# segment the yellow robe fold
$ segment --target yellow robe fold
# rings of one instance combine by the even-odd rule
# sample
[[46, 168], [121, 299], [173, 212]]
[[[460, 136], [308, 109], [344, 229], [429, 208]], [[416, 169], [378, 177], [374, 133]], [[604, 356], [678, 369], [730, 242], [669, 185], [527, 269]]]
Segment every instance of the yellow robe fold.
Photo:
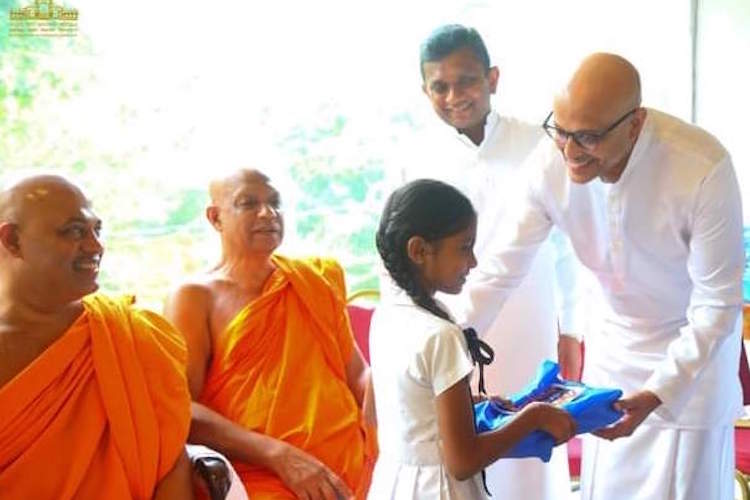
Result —
[[132, 298], [116, 301], [96, 295], [84, 298], [84, 312], [66, 332], [20, 373], [0, 389], [0, 498], [10, 500], [43, 499], [150, 499], [156, 485], [171, 469], [184, 448], [190, 421], [190, 399], [185, 376], [186, 352], [184, 340], [165, 320], [155, 314], [131, 308]]
[[[353, 353], [354, 345], [346, 309], [343, 271], [335, 261], [320, 259], [301, 261], [274, 256], [273, 261], [277, 268], [268, 279], [261, 296], [244, 307], [215, 341], [212, 363], [207, 375], [200, 402], [246, 428], [284, 441], [316, 457], [339, 475], [361, 499], [366, 495], [376, 451], [374, 429], [366, 429], [361, 412], [347, 384], [345, 368]], [[295, 497], [270, 470], [235, 461], [235, 466], [252, 499]]]

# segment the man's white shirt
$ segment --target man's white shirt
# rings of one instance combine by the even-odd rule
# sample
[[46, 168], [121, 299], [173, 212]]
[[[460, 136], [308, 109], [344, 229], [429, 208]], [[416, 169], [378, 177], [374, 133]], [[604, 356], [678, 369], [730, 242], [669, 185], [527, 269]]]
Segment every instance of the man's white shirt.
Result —
[[744, 262], [742, 242], [742, 211], [737, 181], [728, 153], [713, 136], [651, 108], [622, 177], [612, 185], [597, 180], [577, 185], [569, 179], [560, 153], [552, 143], [540, 143], [524, 168], [529, 175], [503, 231], [499, 231], [470, 283], [466, 313], [468, 320], [481, 328], [493, 322], [494, 310], [485, 304], [502, 304], [522, 279], [553, 225], [568, 235], [579, 260], [595, 275], [604, 295], [601, 328], [587, 338], [586, 377], [592, 383], [619, 387], [627, 393], [647, 389], [652, 391], [664, 402], [647, 420], [652, 425], [687, 428], [703, 428], [732, 421], [738, 415], [741, 398], [737, 374], [739, 351], [739, 315], [742, 301], [741, 278]]

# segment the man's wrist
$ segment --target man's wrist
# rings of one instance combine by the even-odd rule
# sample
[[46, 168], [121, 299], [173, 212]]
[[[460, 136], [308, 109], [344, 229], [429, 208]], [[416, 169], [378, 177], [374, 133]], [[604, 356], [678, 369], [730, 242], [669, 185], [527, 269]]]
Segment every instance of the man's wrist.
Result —
[[645, 393], [649, 400], [649, 406], [651, 407], [652, 411], [656, 408], [662, 404], [662, 400], [659, 398], [657, 394], [650, 390], [644, 390], [643, 392]]

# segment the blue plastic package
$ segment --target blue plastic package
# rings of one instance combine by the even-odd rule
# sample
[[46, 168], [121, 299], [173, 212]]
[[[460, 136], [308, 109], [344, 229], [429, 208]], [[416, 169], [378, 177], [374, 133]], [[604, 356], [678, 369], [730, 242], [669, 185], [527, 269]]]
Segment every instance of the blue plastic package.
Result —
[[[559, 365], [546, 359], [538, 368], [536, 378], [525, 388], [509, 398], [514, 406], [513, 410], [504, 408], [494, 401], [483, 401], [474, 405], [476, 432], [485, 432], [499, 428], [525, 405], [534, 401], [548, 402], [556, 405], [570, 413], [577, 425], [576, 434], [591, 432], [614, 423], [622, 416], [622, 412], [615, 410], [611, 405], [622, 396], [622, 391], [618, 389], [593, 388], [577, 382], [563, 380], [559, 376]], [[520, 441], [506, 456], [514, 458], [537, 457], [545, 462], [549, 462], [555, 443], [553, 437], [544, 431], [535, 431]]]

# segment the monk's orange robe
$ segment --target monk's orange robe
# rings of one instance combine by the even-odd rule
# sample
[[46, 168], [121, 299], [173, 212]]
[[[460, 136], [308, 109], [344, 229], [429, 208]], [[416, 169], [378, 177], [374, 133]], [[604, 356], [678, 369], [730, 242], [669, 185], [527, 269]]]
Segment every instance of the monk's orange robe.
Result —
[[[334, 472], [362, 499], [366, 494], [377, 452], [375, 432], [364, 424], [361, 411], [347, 384], [345, 368], [353, 353], [354, 341], [345, 307], [345, 291], [343, 271], [335, 261], [319, 259], [300, 261], [274, 256], [273, 261], [277, 268], [265, 283], [262, 295], [244, 307], [214, 342], [213, 357], [199, 401], [243, 427], [284, 441], [316, 457]], [[250, 497], [255, 500], [295, 497], [270, 470], [237, 461], [233, 461]]]
[[53, 499], [150, 499], [158, 482], [171, 470], [184, 447], [190, 424], [190, 399], [185, 376], [186, 352], [184, 340], [164, 319], [155, 314], [131, 309], [132, 298], [116, 301], [96, 295], [84, 298], [84, 312], [66, 332], [20, 373], [0, 389], [0, 497], [4, 500]]

